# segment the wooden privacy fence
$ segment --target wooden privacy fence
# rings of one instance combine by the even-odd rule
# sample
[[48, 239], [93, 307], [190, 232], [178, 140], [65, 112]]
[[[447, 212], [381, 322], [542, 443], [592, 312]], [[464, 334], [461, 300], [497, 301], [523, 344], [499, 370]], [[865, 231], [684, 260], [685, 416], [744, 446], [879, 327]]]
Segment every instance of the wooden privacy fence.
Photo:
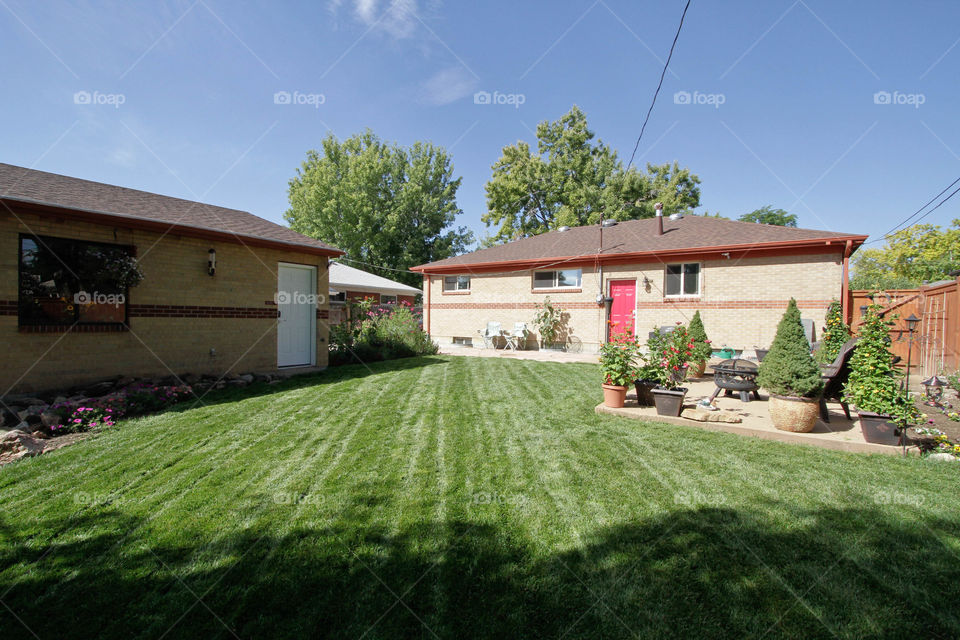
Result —
[[917, 289], [894, 290], [875, 293], [871, 291], [851, 291], [852, 302], [850, 309], [852, 320], [851, 324], [854, 334], [861, 321], [864, 309], [873, 301], [883, 306], [883, 314], [895, 323], [891, 329], [892, 349], [894, 354], [902, 358], [901, 364], [906, 366], [909, 343], [905, 319], [913, 314], [921, 320], [914, 336], [911, 363], [911, 373], [927, 377], [941, 373], [952, 373], [960, 368], [960, 278], [953, 280], [923, 286]]

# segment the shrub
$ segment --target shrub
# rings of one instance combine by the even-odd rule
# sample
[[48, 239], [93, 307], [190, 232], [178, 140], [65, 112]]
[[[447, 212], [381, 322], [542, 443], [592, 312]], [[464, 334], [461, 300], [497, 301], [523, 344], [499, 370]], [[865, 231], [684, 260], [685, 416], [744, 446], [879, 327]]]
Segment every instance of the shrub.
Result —
[[868, 306], [858, 337], [857, 346], [850, 360], [850, 374], [844, 389], [844, 400], [855, 405], [858, 411], [887, 415], [902, 427], [920, 419], [920, 413], [906, 392], [900, 389], [900, 374], [892, 364], [893, 357], [890, 348], [889, 328], [892, 322], [886, 320], [880, 315], [881, 306], [875, 304]]
[[851, 337], [850, 328], [844, 321], [842, 313], [842, 305], [838, 300], [833, 300], [828, 309], [823, 334], [816, 353], [816, 360], [823, 364], [831, 364], [840, 352], [842, 347]]
[[760, 365], [757, 379], [758, 384], [773, 394], [800, 397], [816, 397], [821, 393], [823, 386], [820, 369], [810, 353], [810, 346], [803, 329], [800, 313], [795, 300], [791, 298], [786, 311], [778, 326], [775, 338], [767, 355]]
[[708, 361], [712, 353], [711, 341], [708, 338], [698, 309], [692, 319], [689, 326], [689, 335], [694, 346], [692, 350], [691, 361], [699, 363]]
[[537, 304], [535, 314], [532, 322], [537, 328], [540, 338], [541, 346], [549, 346], [553, 344], [559, 334], [563, 321], [563, 310], [553, 304], [548, 296], [544, 300], [542, 304]]
[[408, 303], [402, 302], [394, 306], [373, 308], [369, 300], [353, 305], [350, 322], [330, 328], [330, 366], [352, 363], [360, 363], [436, 354], [439, 348], [420, 327], [420, 318]]
[[621, 386], [627, 386], [637, 378], [637, 369], [636, 360], [640, 346], [631, 332], [622, 332], [611, 336], [611, 339], [600, 347], [600, 369], [605, 384]]

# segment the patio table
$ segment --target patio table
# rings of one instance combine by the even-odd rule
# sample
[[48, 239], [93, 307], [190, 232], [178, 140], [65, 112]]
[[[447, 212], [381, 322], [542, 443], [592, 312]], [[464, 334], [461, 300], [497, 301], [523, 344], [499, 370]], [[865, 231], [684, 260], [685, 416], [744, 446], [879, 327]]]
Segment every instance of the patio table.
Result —
[[747, 360], [739, 359], [727, 359], [713, 366], [714, 378], [716, 387], [708, 402], [713, 401], [722, 390], [727, 396], [732, 395], [734, 391], [738, 392], [742, 402], [751, 402], [751, 394], [760, 401], [756, 379], [758, 372], [757, 364]]

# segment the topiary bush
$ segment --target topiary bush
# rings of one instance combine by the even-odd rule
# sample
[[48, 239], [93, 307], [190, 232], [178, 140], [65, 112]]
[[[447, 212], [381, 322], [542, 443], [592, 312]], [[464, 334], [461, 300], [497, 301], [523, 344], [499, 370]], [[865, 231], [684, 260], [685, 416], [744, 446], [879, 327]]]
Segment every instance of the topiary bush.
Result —
[[697, 310], [694, 315], [690, 323], [688, 330], [689, 336], [694, 346], [692, 350], [691, 361], [699, 363], [708, 361], [712, 353], [711, 341], [709, 340], [702, 321], [699, 310]]
[[839, 353], [844, 344], [851, 338], [850, 328], [844, 321], [842, 311], [842, 304], [837, 300], [833, 300], [828, 308], [824, 330], [816, 355], [817, 361], [824, 364], [832, 363]]
[[823, 386], [820, 369], [810, 352], [810, 346], [803, 329], [800, 313], [795, 300], [791, 298], [786, 311], [778, 326], [775, 338], [769, 352], [760, 365], [757, 381], [760, 386], [777, 395], [812, 398], [817, 396], [822, 392]]

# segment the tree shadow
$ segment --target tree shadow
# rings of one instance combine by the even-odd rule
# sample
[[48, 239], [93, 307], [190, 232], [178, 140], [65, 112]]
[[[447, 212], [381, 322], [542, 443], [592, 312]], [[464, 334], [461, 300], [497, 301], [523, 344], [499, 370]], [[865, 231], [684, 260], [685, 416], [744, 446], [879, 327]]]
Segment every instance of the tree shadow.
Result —
[[[221, 531], [207, 523], [185, 522], [182, 531], [153, 531], [150, 522], [127, 515], [114, 506], [92, 508], [76, 517], [31, 522], [0, 520], [0, 597], [9, 610], [0, 609], [2, 638], [39, 637], [77, 638], [194, 637], [459, 637], [679, 637], [717, 638], [766, 637], [958, 637], [960, 625], [955, 607], [960, 574], [955, 553], [941, 541], [956, 545], [956, 521], [903, 521], [882, 508], [795, 510], [781, 503], [761, 512], [721, 507], [687, 508], [625, 524], [598, 528], [573, 547], [557, 551], [519, 529], [493, 524], [510, 520], [504, 509], [525, 509], [526, 505], [471, 504], [462, 516], [395, 527], [376, 521], [376, 508], [393, 498], [367, 486], [351, 503], [321, 518], [322, 506], [308, 504], [306, 496], [266, 507], [290, 518], [274, 518], [278, 525]], [[38, 545], [39, 532], [57, 531], [52, 545]], [[241, 523], [249, 514], [239, 513], [228, 521]], [[314, 516], [296, 516], [298, 505]]]

